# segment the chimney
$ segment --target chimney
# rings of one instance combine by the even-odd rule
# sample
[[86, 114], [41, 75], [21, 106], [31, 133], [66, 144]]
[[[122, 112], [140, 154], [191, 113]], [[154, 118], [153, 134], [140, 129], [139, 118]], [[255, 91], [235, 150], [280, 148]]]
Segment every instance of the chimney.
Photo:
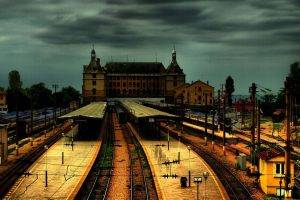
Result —
[[97, 58], [96, 63], [97, 66], [100, 66], [100, 58]]

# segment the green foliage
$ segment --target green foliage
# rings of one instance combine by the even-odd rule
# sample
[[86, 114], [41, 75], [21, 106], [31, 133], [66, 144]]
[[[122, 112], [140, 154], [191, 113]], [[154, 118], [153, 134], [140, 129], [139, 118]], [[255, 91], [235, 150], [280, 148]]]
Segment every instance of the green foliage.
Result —
[[8, 77], [9, 81], [9, 88], [14, 91], [17, 91], [21, 89], [22, 85], [22, 84], [19, 72], [15, 70], [14, 70], [10, 72], [9, 73]]
[[53, 106], [54, 104], [54, 99], [52, 93], [52, 91], [46, 87], [44, 83], [39, 83], [31, 86], [28, 90], [28, 94], [30, 97], [32, 101], [32, 105], [34, 109], [38, 109], [46, 107]]
[[272, 114], [274, 111], [276, 107], [275, 103], [276, 99], [275, 95], [271, 94], [266, 94], [262, 97], [261, 102], [261, 108], [263, 112], [264, 115], [267, 116], [272, 116]]
[[80, 101], [80, 97], [81, 97], [80, 93], [77, 90], [70, 86], [66, 87], [63, 87], [61, 91], [54, 94], [54, 98], [56, 101], [57, 106], [68, 106], [71, 101], [76, 101], [76, 102]]
[[226, 80], [225, 87], [226, 92], [227, 96], [228, 105], [231, 106], [232, 106], [232, 95], [235, 90], [234, 87], [234, 81], [232, 77], [230, 76], [228, 76]]
[[45, 83], [39, 83], [35, 84], [28, 88], [24, 89], [22, 86], [21, 77], [18, 71], [11, 71], [8, 76], [9, 80], [9, 86], [7, 90], [7, 99], [8, 107], [9, 111], [13, 111], [17, 109], [17, 104], [19, 110], [26, 110], [30, 109], [31, 105], [34, 109], [38, 109], [46, 107], [51, 107], [55, 105], [55, 99], [57, 102], [57, 106], [65, 107], [68, 106], [71, 101], [80, 101], [80, 94], [77, 90], [70, 86], [62, 88], [61, 91], [53, 94], [51, 90], [46, 87]]

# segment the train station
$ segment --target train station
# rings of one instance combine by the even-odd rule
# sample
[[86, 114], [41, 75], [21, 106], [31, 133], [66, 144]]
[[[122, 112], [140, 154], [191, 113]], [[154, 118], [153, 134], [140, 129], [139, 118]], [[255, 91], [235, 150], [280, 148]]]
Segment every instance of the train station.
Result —
[[[285, 83], [286, 108], [275, 112], [273, 120], [262, 115], [260, 100], [255, 97], [257, 86], [254, 82], [250, 88], [250, 102], [237, 102], [231, 106], [226, 92], [222, 86], [215, 98], [214, 87], [200, 80], [186, 84], [185, 74], [177, 62], [177, 53], [174, 46], [170, 64], [165, 68], [161, 62], [109, 62], [103, 67], [93, 47], [89, 64], [83, 66], [82, 100], [79, 93], [76, 101], [69, 101], [65, 104], [59, 105], [56, 95], [54, 107], [34, 108], [32, 104], [29, 110], [6, 113], [0, 116], [0, 198], [5, 199], [170, 199], [203, 199], [208, 200], [221, 199], [225, 200], [230, 199], [253, 200], [273, 198], [291, 199], [300, 195], [300, 170], [299, 159], [300, 151], [298, 134], [299, 125], [291, 94], [292, 88], [288, 78]], [[74, 95], [73, 88], [62, 88], [67, 91], [64, 95]], [[53, 84], [55, 91], [58, 86]]]

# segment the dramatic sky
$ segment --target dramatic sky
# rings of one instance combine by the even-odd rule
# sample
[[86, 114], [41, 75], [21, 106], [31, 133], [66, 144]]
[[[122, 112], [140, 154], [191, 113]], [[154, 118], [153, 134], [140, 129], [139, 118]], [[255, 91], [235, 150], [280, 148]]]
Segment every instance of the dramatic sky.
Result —
[[173, 44], [176, 46], [178, 62], [183, 69], [187, 76], [187, 81], [198, 80], [208, 81], [217, 89], [229, 74], [235, 79], [236, 94], [248, 94], [248, 88], [253, 81], [276, 92], [283, 84], [284, 78], [288, 72], [290, 64], [300, 60], [300, 0], [294, 0], [198, 0], [71, 0], [0, 0], [0, 86], [7, 86], [7, 76], [10, 70], [18, 69], [25, 87], [38, 82], [44, 82], [50, 87], [54, 82], [61, 86], [72, 85], [80, 90], [82, 82], [82, 65], [89, 63], [91, 46], [95, 44], [96, 52], [103, 65], [109, 60], [120, 61], [155, 61], [155, 57], [167, 67], [170, 61]]

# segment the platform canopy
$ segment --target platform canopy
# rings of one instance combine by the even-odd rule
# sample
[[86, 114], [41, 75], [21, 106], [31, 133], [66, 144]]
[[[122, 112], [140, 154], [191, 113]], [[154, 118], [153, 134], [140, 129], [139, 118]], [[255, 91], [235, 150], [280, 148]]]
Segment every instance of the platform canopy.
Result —
[[175, 115], [160, 111], [143, 105], [135, 101], [125, 100], [120, 100], [121, 103], [127, 110], [129, 112], [137, 118], [153, 118], [158, 117], [163, 118], [161, 117], [172, 118], [177, 118], [177, 116]]
[[58, 118], [62, 119], [77, 118], [83, 118], [98, 119], [102, 119], [104, 115], [106, 107], [106, 102], [93, 102], [83, 107], [65, 115], [64, 115]]

